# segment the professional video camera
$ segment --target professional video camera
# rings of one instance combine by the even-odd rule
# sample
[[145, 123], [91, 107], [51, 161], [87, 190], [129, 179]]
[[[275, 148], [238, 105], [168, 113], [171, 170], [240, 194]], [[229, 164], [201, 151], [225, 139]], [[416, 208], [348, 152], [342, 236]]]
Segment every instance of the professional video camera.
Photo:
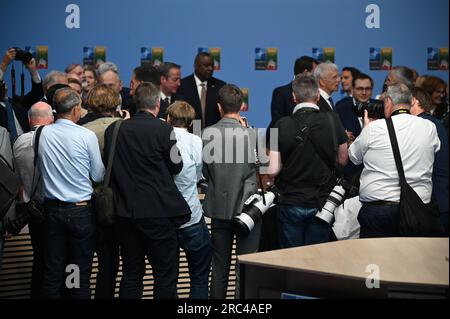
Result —
[[359, 194], [359, 188], [355, 186], [351, 183], [346, 180], [341, 178], [337, 180], [337, 182], [333, 189], [330, 193], [323, 208], [316, 214], [316, 217], [328, 223], [328, 224], [332, 224], [334, 217], [334, 210], [343, 203], [345, 199], [353, 197]]
[[20, 61], [24, 64], [28, 64], [31, 60], [33, 57], [31, 53], [21, 49], [17, 47], [13, 47], [12, 49], [15, 49], [16, 53], [15, 59], [16, 61]]
[[274, 206], [279, 196], [278, 190], [275, 185], [271, 185], [265, 192], [260, 191], [257, 193], [250, 196], [246, 201], [242, 212], [233, 218], [233, 222], [236, 232], [243, 234], [249, 234], [257, 223], [262, 219], [262, 217], [267, 211], [270, 207]]
[[356, 101], [356, 103], [353, 107], [352, 110], [355, 115], [359, 117], [364, 117], [364, 110], [367, 110], [369, 118], [378, 119], [380, 119], [385, 118], [384, 111], [384, 105], [383, 101], [377, 100], [376, 100], [372, 102], [366, 101], [368, 102], [362, 102]]

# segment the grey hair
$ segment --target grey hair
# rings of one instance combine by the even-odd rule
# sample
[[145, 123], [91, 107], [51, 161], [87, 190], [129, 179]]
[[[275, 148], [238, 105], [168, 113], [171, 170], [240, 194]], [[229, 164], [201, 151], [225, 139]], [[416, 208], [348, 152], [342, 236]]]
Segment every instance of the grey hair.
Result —
[[338, 72], [339, 72], [338, 66], [336, 64], [328, 62], [324, 62], [326, 63], [321, 63], [318, 65], [317, 66], [314, 71], [314, 75], [317, 81], [317, 83], [320, 79], [324, 79], [325, 77], [330, 71], [334, 70]]
[[404, 104], [411, 105], [413, 96], [409, 88], [404, 84], [397, 84], [395, 85], [389, 86], [386, 93], [386, 96], [389, 97], [394, 105]]
[[292, 87], [293, 91], [298, 103], [309, 102], [315, 102], [319, 89], [319, 86], [315, 77], [311, 75], [305, 75], [301, 74], [297, 75], [292, 83]]
[[[53, 118], [53, 112], [52, 107], [48, 104], [46, 103], [44, 104], [47, 104], [47, 108], [45, 109], [44, 109], [36, 107], [35, 106], [37, 103], [33, 105], [28, 112], [28, 116], [33, 119], [38, 118]], [[40, 102], [43, 103], [45, 102]]]
[[67, 74], [63, 72], [54, 70], [54, 71], [49, 72], [44, 79], [42, 83], [44, 91], [46, 92], [48, 89], [49, 88], [54, 85], [60, 83], [59, 78], [63, 77], [67, 78]]
[[392, 70], [390, 72], [394, 77], [396, 80], [396, 84], [405, 84], [411, 90], [414, 86], [414, 71], [407, 67], [403, 66], [399, 66], [397, 67], [396, 67]]
[[100, 76], [108, 71], [112, 71], [119, 75], [119, 70], [116, 64], [112, 62], [105, 62], [98, 66], [97, 73], [98, 76]]
[[57, 114], [65, 114], [71, 112], [73, 108], [81, 103], [81, 99], [78, 93], [73, 90], [74, 89], [68, 88], [61, 88], [56, 91], [53, 100], [53, 104], [55, 108]]
[[143, 82], [135, 89], [134, 99], [136, 106], [136, 110], [143, 110], [148, 109], [153, 110], [155, 109], [160, 98], [160, 90], [158, 86], [150, 82]]

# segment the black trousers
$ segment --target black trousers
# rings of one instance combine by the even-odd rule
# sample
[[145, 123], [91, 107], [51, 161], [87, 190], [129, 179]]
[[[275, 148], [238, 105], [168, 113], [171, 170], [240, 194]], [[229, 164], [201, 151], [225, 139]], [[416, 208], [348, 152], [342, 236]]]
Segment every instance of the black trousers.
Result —
[[138, 299], [142, 298], [143, 290], [143, 279], [145, 275], [145, 256], [147, 258], [152, 267], [154, 282], [154, 290], [153, 295], [154, 299], [168, 299], [177, 298], [177, 287], [179, 256], [179, 252], [176, 229], [170, 220], [165, 218], [152, 218], [134, 219], [118, 217], [116, 227], [121, 251], [123, 276], [120, 285], [120, 291], [119, 295], [121, 299]]
[[35, 220], [33, 217], [28, 224], [32, 247], [33, 249], [33, 258], [32, 273], [30, 295], [30, 299], [36, 299], [41, 298], [43, 279], [44, 281], [44, 243], [45, 239], [44, 232], [44, 222], [40, 220]]
[[116, 278], [119, 266], [119, 245], [115, 229], [115, 225], [110, 226], [106, 226], [98, 224], [96, 230], [96, 250], [98, 261], [98, 271], [96, 280], [95, 297], [97, 299], [114, 299], [116, 282]]

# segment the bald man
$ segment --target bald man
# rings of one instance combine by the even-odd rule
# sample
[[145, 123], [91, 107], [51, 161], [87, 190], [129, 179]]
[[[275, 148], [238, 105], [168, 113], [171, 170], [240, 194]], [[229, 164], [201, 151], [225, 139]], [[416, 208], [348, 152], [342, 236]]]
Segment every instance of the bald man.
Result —
[[[54, 120], [52, 109], [50, 105], [44, 102], [36, 102], [30, 109], [28, 113], [29, 123], [32, 131], [19, 136], [13, 146], [13, 152], [16, 165], [21, 181], [22, 189], [22, 200], [26, 202], [30, 201], [39, 179], [40, 173], [37, 167], [35, 172], [34, 161], [34, 138], [37, 128], [44, 125], [52, 124]], [[40, 298], [40, 293], [43, 277], [43, 224], [33, 216], [29, 223], [29, 229], [33, 250], [33, 263], [31, 287], [31, 298]], [[42, 201], [41, 187], [38, 187], [33, 197]]]

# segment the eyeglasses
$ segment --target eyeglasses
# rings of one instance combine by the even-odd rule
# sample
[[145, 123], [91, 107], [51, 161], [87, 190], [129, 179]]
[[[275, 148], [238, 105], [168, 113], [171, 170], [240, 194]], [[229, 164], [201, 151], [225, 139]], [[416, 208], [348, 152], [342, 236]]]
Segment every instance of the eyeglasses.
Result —
[[355, 90], [360, 92], [365, 91], [372, 91], [372, 87], [356, 87]]

